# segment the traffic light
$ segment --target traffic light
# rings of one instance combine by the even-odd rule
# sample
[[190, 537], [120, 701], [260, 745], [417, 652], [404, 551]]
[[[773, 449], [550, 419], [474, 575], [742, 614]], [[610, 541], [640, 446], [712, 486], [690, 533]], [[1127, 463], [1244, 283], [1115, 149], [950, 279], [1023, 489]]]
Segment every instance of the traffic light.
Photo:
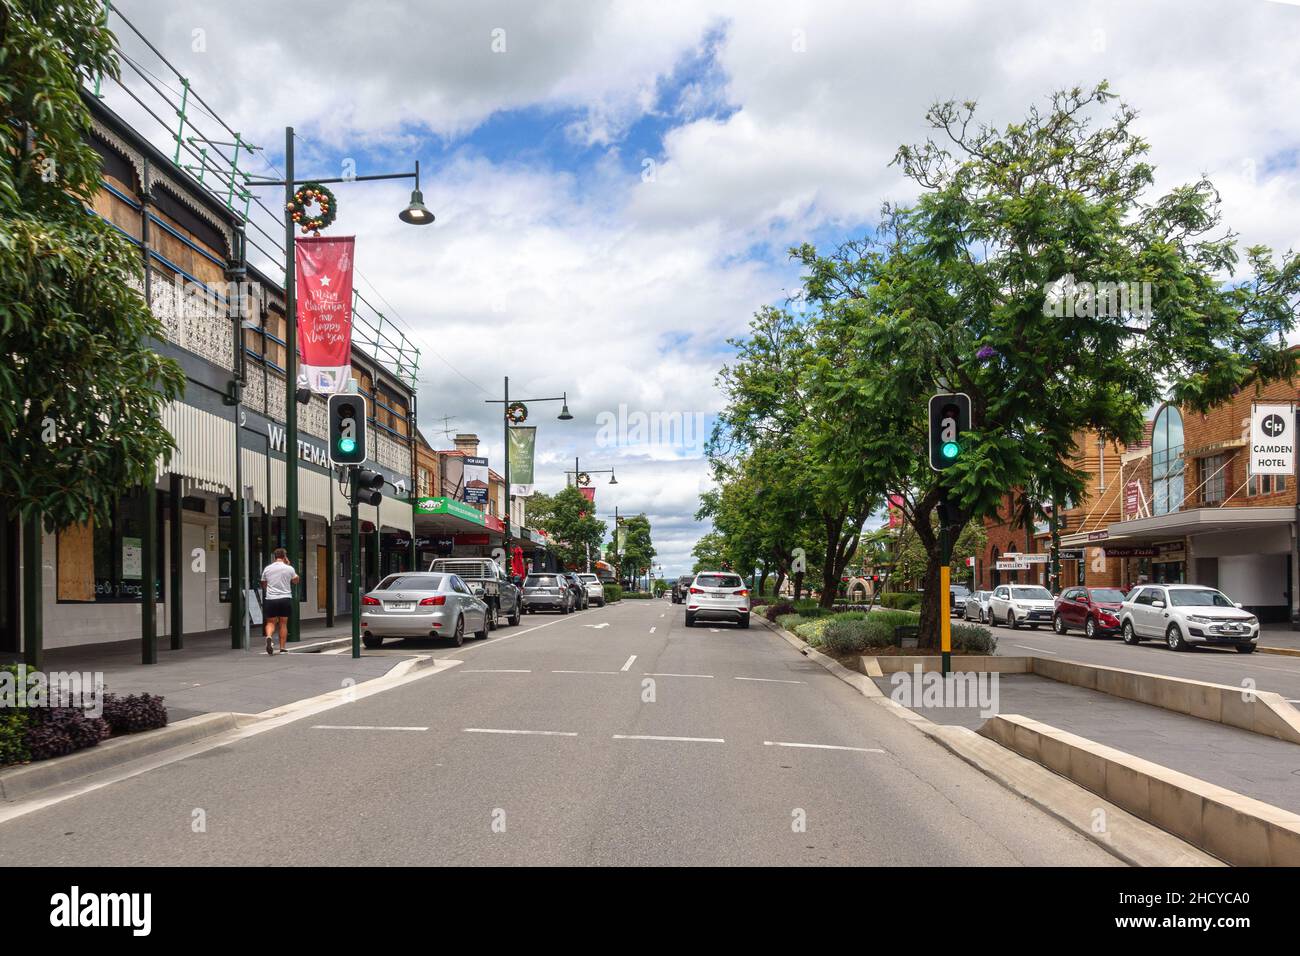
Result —
[[382, 500], [382, 490], [385, 484], [385, 477], [380, 473], [364, 468], [359, 468], [356, 472], [356, 488], [357, 504], [365, 504], [378, 507]]
[[366, 434], [367, 408], [364, 396], [348, 393], [340, 393], [329, 396], [329, 462], [334, 465], [355, 465], [364, 463], [367, 459], [367, 445]]
[[945, 470], [957, 462], [965, 451], [965, 436], [971, 427], [971, 405], [969, 396], [964, 393], [941, 393], [931, 397], [929, 404], [929, 457], [931, 469], [938, 471]]

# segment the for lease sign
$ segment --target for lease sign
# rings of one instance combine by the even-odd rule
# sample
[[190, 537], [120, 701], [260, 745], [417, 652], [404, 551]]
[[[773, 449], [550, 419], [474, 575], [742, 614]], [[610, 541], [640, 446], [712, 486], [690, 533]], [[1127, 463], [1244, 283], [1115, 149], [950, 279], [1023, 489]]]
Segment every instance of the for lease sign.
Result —
[[1295, 416], [1291, 404], [1255, 404], [1252, 410], [1249, 467], [1249, 475], [1288, 475], [1295, 473]]

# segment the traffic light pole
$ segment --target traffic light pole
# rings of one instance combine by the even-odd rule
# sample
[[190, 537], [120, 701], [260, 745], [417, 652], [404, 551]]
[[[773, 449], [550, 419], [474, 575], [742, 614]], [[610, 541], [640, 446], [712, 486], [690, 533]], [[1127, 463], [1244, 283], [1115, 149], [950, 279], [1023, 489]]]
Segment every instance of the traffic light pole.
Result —
[[359, 521], [359, 502], [358, 466], [353, 466], [349, 468], [350, 510], [350, 573], [352, 641], [352, 656], [355, 660], [361, 656], [360, 607], [359, 556], [360, 544]]
[[951, 514], [946, 491], [939, 501], [940, 529], [939, 541], [941, 554], [940, 581], [940, 625], [941, 647], [941, 674], [946, 677], [951, 672], [951, 561], [953, 546], [951, 535]]

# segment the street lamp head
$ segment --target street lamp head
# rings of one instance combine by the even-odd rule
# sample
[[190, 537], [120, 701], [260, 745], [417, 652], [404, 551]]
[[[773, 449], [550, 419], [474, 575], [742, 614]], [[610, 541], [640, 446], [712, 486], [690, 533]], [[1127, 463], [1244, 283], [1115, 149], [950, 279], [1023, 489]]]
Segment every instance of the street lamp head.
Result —
[[616, 476], [611, 468], [611, 478], [609, 484], [614, 485], [618, 484]]
[[567, 403], [567, 391], [564, 395], [562, 410], [556, 418], [561, 421], [568, 421], [574, 419], [568, 408]]
[[419, 225], [431, 224], [435, 218], [434, 214], [424, 205], [422, 193], [418, 188], [412, 191], [410, 203], [399, 215], [399, 219], [408, 224]]

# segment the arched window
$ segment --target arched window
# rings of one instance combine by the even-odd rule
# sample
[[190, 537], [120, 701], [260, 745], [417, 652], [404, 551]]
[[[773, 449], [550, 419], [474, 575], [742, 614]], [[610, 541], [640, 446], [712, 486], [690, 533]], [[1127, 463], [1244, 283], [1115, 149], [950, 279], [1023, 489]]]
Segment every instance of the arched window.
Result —
[[1164, 405], [1157, 414], [1152, 434], [1152, 501], [1153, 513], [1157, 515], [1175, 512], [1182, 508], [1184, 492], [1183, 421], [1178, 409], [1170, 405]]

